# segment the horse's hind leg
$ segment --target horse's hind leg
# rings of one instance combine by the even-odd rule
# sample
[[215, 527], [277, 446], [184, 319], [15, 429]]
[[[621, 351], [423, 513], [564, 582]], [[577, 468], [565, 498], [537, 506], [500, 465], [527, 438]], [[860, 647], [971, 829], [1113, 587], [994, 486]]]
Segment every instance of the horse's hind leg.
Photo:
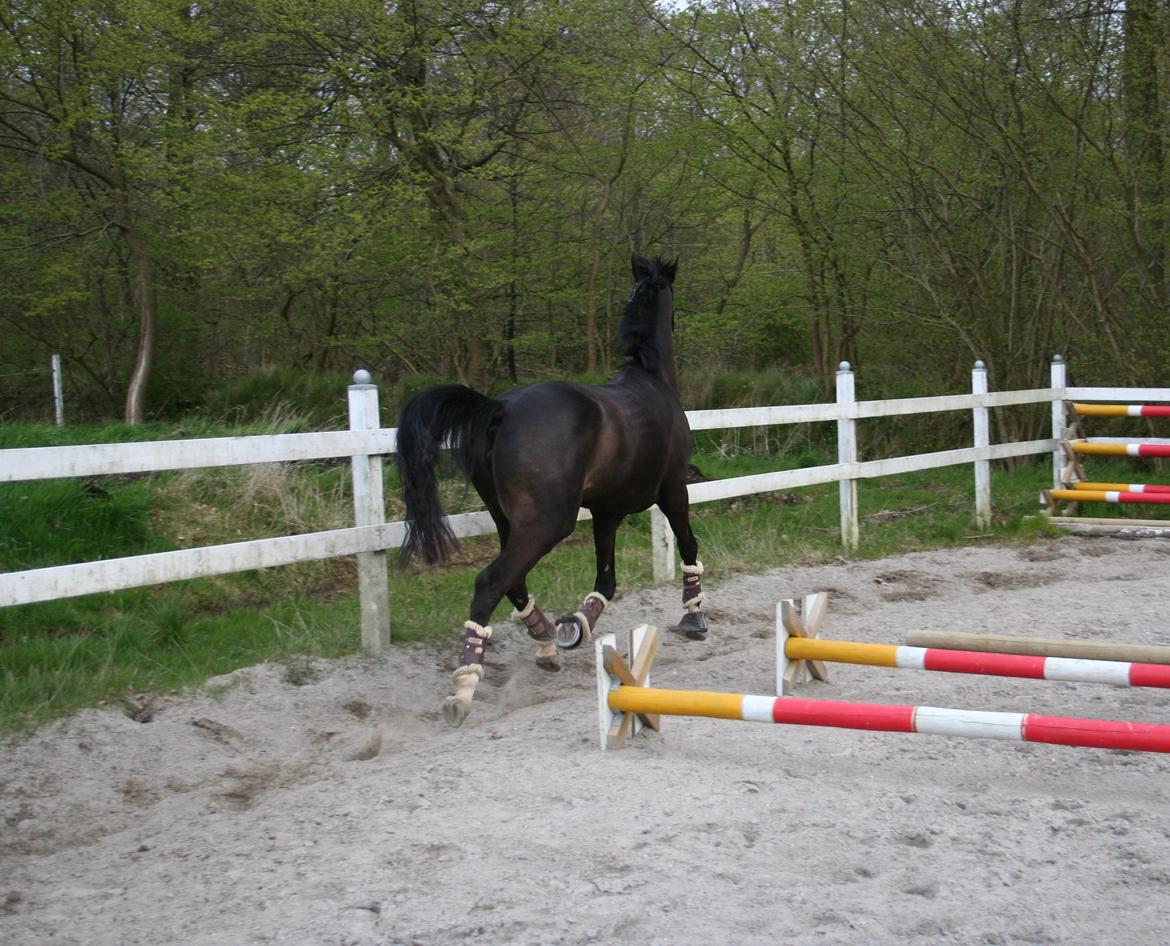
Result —
[[[552, 623], [536, 604], [535, 599], [528, 592], [524, 576], [518, 583], [507, 590], [505, 594], [515, 608], [511, 617], [523, 623], [529, 635], [538, 645], [536, 664], [542, 669], [559, 672], [561, 665], [555, 641], [555, 629]], [[481, 495], [491, 498], [485, 502], [496, 525], [500, 543], [501, 555], [507, 546], [511, 532], [511, 525], [500, 506], [490, 479], [486, 484], [475, 483]]]
[[522, 584], [506, 593], [515, 607], [511, 617], [524, 625], [528, 634], [537, 644], [536, 665], [542, 669], [555, 672], [561, 670], [561, 663], [556, 641], [556, 629], [550, 620], [537, 605], [534, 597], [528, 594], [526, 585]]
[[[536, 662], [541, 669], [554, 672], [560, 670], [561, 664], [556, 644], [556, 632], [552, 623], [536, 604], [535, 598], [528, 593], [524, 576], [519, 582], [504, 592], [514, 607], [511, 617], [525, 625], [528, 635], [538, 644]], [[489, 509], [497, 527], [502, 555], [509, 541], [511, 529], [510, 523], [500, 508], [493, 492]]]
[[457, 666], [453, 675], [455, 693], [444, 701], [443, 714], [448, 723], [454, 726], [460, 725], [469, 713], [475, 690], [484, 673], [483, 661], [484, 647], [492, 632], [489, 622], [492, 613], [507, 591], [515, 592], [518, 596], [529, 571], [572, 527], [560, 532], [519, 529], [513, 522], [506, 545], [499, 556], [477, 575], [469, 619], [465, 624], [464, 639]]
[[676, 628], [691, 640], [704, 640], [708, 630], [707, 617], [700, 608], [704, 597], [700, 577], [703, 572], [703, 565], [698, 559], [698, 544], [689, 523], [689, 499], [684, 482], [678, 486], [664, 491], [658, 502], [659, 507], [666, 517], [676, 538], [679, 553], [683, 563], [683, 597], [684, 614]]
[[596, 559], [596, 577], [594, 589], [585, 599], [579, 610], [562, 616], [557, 622], [558, 644], [562, 649], [573, 649], [591, 637], [605, 608], [616, 592], [615, 553], [616, 531], [625, 517], [621, 515], [599, 512], [593, 514], [593, 529]]

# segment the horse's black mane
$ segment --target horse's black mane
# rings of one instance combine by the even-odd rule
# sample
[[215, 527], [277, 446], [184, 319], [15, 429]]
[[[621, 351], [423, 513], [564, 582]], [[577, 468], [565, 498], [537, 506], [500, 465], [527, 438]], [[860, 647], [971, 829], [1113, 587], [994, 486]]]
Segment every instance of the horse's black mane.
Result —
[[654, 305], [658, 292], [672, 286], [677, 263], [669, 263], [659, 258], [648, 260], [635, 257], [634, 268], [638, 278], [626, 306], [625, 312], [619, 327], [619, 341], [622, 353], [630, 358], [630, 363], [651, 372], [656, 372], [663, 361], [660, 340], [655, 331], [657, 311]]

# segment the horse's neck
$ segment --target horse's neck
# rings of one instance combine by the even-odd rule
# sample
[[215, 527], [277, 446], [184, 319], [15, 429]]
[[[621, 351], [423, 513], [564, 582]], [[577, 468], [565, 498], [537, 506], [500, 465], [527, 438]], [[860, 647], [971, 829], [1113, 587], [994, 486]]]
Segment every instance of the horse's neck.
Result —
[[673, 335], [672, 316], [660, 317], [657, 327], [658, 352], [660, 356], [657, 375], [673, 389], [677, 391], [677, 375], [673, 345]]
[[662, 350], [662, 355], [657, 374], [664, 382], [677, 392], [677, 374], [672, 347], [668, 339]]

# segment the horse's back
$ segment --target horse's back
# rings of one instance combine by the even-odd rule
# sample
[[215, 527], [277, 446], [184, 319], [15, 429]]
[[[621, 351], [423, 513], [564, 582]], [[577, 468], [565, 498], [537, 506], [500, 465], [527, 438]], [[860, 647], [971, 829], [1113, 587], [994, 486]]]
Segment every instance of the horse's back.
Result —
[[572, 446], [597, 436], [604, 421], [600, 405], [589, 394], [590, 389], [583, 385], [560, 381], [536, 382], [514, 389], [500, 397], [503, 407], [496, 443], [497, 449], [505, 443], [522, 451], [543, 450], [572, 451]]
[[690, 432], [674, 391], [650, 375], [624, 373], [608, 384], [596, 387], [558, 381], [542, 382], [515, 389], [500, 398], [504, 406], [493, 450], [493, 469], [498, 489], [503, 493], [519, 487], [565, 492], [564, 499], [592, 508], [624, 513], [642, 510], [656, 501], [664, 478], [683, 478], [690, 451]]

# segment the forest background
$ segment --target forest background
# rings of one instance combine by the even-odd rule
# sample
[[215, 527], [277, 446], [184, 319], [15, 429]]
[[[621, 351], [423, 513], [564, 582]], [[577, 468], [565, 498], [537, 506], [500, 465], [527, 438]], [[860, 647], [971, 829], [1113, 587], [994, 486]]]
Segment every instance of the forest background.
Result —
[[[210, 0], [0, 0], [0, 419], [50, 418], [49, 353], [61, 352], [72, 419], [143, 421], [208, 407], [225, 386], [256, 374], [311, 375], [367, 368], [400, 393], [445, 376], [485, 390], [552, 375], [598, 379], [621, 362], [613, 338], [630, 285], [630, 251], [680, 258], [676, 347], [687, 407], [708, 406], [721, 376], [765, 371], [792, 383], [769, 399], [815, 400], [828, 392], [839, 360], [855, 364], [863, 398], [965, 391], [974, 359], [988, 363], [992, 389], [1046, 387], [1048, 358], [1064, 353], [1076, 384], [1165, 385], [1170, 348], [1167, 301], [1170, 7], [1165, 0], [1018, 0], [1011, 2], [906, 0], [674, 3], [631, 0]], [[1043, 424], [1042, 416], [1000, 414], [997, 424]]]

